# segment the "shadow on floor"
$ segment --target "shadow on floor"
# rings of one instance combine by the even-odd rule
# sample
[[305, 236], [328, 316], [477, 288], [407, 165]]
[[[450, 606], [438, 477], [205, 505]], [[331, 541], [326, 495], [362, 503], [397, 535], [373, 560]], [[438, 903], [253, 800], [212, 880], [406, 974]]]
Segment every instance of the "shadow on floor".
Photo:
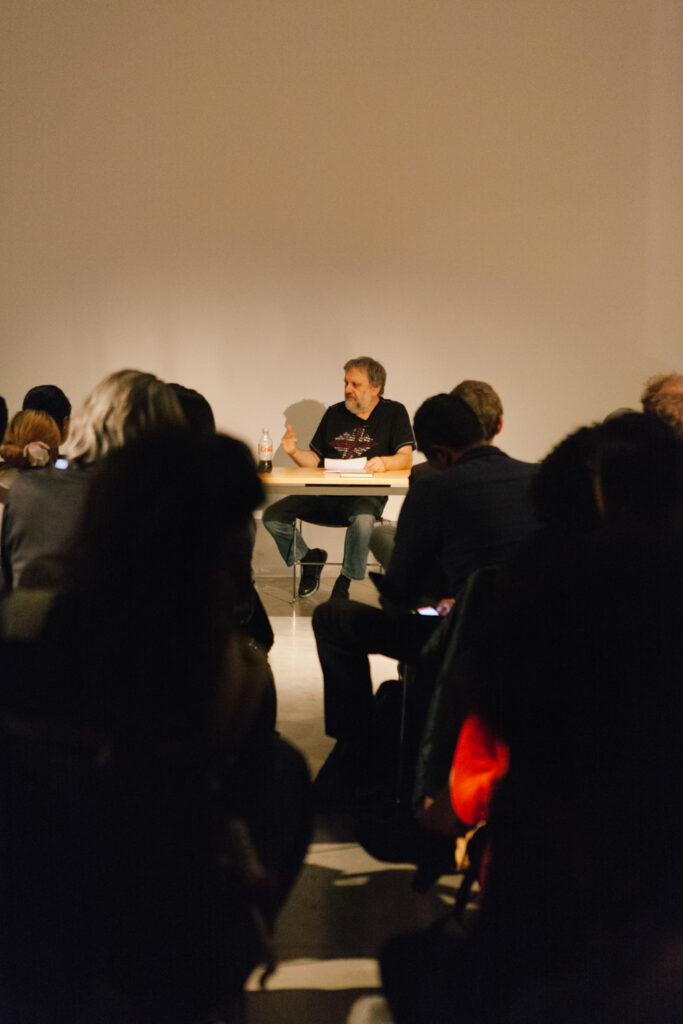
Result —
[[[321, 816], [316, 822], [314, 836], [302, 871], [276, 926], [275, 944], [279, 967], [263, 991], [256, 988], [259, 979], [253, 975], [247, 997], [247, 1024], [267, 1024], [292, 1021], [296, 1024], [346, 1024], [350, 1008], [359, 996], [381, 991], [376, 955], [383, 941], [392, 934], [426, 926], [446, 913], [454, 899], [461, 876], [449, 876], [423, 896], [411, 890], [414, 867], [382, 864], [365, 853], [354, 841], [352, 820], [347, 814]], [[332, 742], [324, 734], [322, 718], [322, 678], [309, 619], [315, 606], [328, 598], [335, 577], [332, 573], [312, 598], [292, 601], [290, 577], [258, 579], [256, 584], [275, 629], [276, 639], [271, 658], [275, 676], [280, 710], [278, 723], [284, 735], [301, 749], [315, 772]], [[376, 591], [369, 579], [352, 584], [351, 597], [377, 605]], [[382, 671], [394, 670], [392, 666], [380, 666]]]

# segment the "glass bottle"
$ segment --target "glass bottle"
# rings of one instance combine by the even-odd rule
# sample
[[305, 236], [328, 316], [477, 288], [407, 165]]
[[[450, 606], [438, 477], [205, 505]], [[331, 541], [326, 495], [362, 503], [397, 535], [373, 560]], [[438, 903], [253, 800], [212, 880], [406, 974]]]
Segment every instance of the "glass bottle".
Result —
[[259, 473], [268, 473], [272, 471], [273, 445], [268, 428], [263, 428], [258, 444], [258, 465], [257, 469]]

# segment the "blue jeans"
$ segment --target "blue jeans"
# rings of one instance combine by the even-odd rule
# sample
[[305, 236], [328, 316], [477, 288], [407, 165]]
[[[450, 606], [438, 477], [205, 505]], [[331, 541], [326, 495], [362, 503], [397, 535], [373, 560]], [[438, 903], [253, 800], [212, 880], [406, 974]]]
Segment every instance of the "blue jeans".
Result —
[[286, 564], [291, 565], [305, 557], [309, 549], [296, 525], [297, 518], [321, 526], [347, 527], [344, 546], [342, 573], [350, 579], [363, 579], [365, 575], [370, 538], [376, 521], [380, 516], [388, 498], [372, 496], [317, 496], [291, 495], [266, 508], [263, 514], [263, 525], [273, 537]]

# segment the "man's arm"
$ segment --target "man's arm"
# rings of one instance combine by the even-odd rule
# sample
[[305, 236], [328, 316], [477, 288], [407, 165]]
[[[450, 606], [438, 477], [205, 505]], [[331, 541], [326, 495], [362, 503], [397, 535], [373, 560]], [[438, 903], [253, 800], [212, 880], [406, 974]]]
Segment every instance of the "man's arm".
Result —
[[319, 457], [311, 450], [301, 450], [297, 448], [297, 437], [290, 424], [286, 424], [286, 432], [281, 441], [281, 445], [283, 449], [293, 460], [298, 466], [311, 468], [319, 466]]
[[390, 428], [386, 439], [381, 442], [387, 453], [369, 459], [366, 467], [369, 472], [382, 472], [390, 470], [397, 470], [410, 469], [412, 465], [412, 452], [415, 447], [412, 427], [407, 411], [404, 406], [396, 402], [388, 402], [386, 407], [390, 417]]
[[366, 465], [366, 470], [372, 472], [382, 472], [393, 470], [410, 469], [412, 465], [412, 449], [410, 445], [404, 445], [397, 450], [396, 454], [389, 456], [377, 456], [369, 460]]

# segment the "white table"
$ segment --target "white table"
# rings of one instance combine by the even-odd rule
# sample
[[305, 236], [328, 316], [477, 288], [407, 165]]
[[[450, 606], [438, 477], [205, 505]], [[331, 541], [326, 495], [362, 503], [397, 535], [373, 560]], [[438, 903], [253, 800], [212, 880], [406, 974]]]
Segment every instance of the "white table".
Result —
[[410, 469], [397, 470], [371, 474], [346, 474], [328, 473], [322, 468], [284, 467], [274, 467], [271, 473], [262, 474], [261, 479], [266, 489], [266, 504], [290, 494], [327, 495], [331, 494], [352, 495], [362, 492], [369, 495], [404, 495], [408, 491]]

